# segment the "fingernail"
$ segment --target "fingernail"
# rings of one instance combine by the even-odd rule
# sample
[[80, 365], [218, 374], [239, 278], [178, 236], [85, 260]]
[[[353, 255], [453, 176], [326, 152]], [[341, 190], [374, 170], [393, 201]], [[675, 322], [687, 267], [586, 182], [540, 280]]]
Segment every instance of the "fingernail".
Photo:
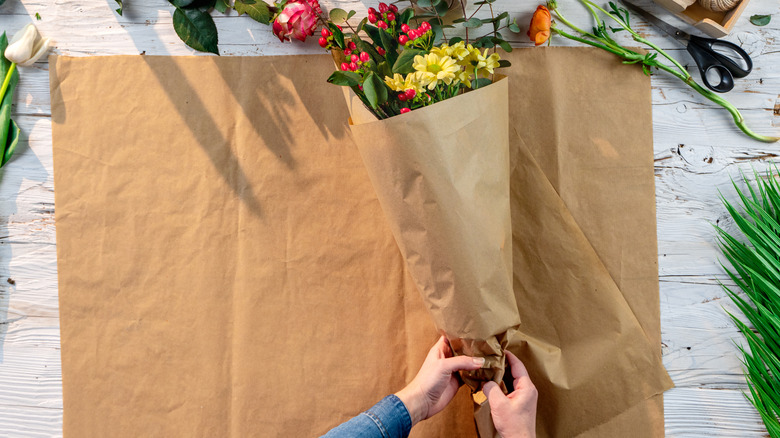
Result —
[[477, 365], [479, 365], [481, 367], [483, 366], [485, 362], [485, 358], [481, 357], [473, 357], [472, 359], [474, 364]]

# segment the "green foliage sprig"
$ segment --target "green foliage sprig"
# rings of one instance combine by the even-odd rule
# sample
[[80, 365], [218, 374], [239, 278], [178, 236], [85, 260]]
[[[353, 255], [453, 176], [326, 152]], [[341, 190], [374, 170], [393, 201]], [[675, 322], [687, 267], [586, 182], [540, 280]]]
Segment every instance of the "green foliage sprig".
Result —
[[[626, 64], [641, 64], [645, 74], [650, 75], [652, 68], [662, 70], [674, 76], [706, 98], [727, 110], [731, 115], [736, 126], [751, 138], [764, 142], [777, 142], [780, 137], [766, 136], [755, 133], [747, 126], [743, 116], [737, 108], [722, 96], [698, 84], [681, 64], [659, 47], [636, 32], [630, 25], [628, 11], [612, 2], [608, 4], [608, 10], [589, 0], [579, 0], [588, 9], [595, 20], [595, 24], [591, 31], [584, 30], [569, 22], [563, 15], [555, 0], [548, 0], [547, 7], [554, 12], [558, 21], [580, 35], [575, 35], [570, 33], [553, 23], [551, 31], [560, 36], [608, 51], [623, 59]], [[623, 31], [628, 32], [635, 41], [649, 48], [649, 53], [640, 53], [622, 46], [612, 38], [612, 34]], [[616, 23], [617, 27], [606, 26], [605, 20]]]
[[730, 316], [746, 339], [748, 348], [740, 346], [750, 394], [748, 398], [760, 414], [771, 437], [780, 438], [780, 190], [777, 176], [770, 171], [764, 181], [757, 177], [757, 191], [748, 183], [749, 196], [733, 184], [741, 203], [741, 212], [721, 195], [722, 200], [732, 218], [748, 242], [742, 242], [721, 228], [716, 226], [722, 251], [732, 268], [723, 267], [730, 278], [745, 294], [745, 299], [727, 286], [723, 286], [728, 295], [747, 318], [753, 328], [749, 327], [737, 317], [729, 312]]

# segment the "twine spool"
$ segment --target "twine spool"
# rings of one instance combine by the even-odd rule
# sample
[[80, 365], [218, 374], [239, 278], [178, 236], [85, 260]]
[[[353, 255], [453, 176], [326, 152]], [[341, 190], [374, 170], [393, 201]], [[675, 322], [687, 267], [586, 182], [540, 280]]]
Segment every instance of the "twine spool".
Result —
[[742, 0], [698, 0], [699, 4], [706, 9], [716, 12], [724, 12], [732, 9]]

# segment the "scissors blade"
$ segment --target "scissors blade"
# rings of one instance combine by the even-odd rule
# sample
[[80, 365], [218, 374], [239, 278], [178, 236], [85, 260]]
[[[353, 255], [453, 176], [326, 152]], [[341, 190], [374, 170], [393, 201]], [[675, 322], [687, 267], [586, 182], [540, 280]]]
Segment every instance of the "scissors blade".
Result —
[[626, 0], [621, 0], [630, 10], [640, 15], [646, 20], [666, 33], [679, 41], [689, 41], [690, 35], [670, 25], [651, 14], [640, 7]]

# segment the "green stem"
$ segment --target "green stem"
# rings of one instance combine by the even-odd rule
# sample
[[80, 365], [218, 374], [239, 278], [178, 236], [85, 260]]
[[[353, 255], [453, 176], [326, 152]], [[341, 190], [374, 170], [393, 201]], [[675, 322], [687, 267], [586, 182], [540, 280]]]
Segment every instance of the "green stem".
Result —
[[590, 0], [580, 0], [587, 6], [591, 6], [597, 9], [618, 23], [622, 28], [631, 33], [635, 41], [645, 44], [655, 50], [680, 69], [680, 72], [687, 77], [691, 76], [684, 67], [679, 62], [657, 46], [651, 42], [642, 37], [632, 29], [629, 25], [608, 12], [601, 7]]
[[613, 48], [618, 51], [621, 47], [611, 42], [606, 41], [589, 32], [587, 32], [579, 28], [567, 20], [560, 12], [557, 7], [553, 9], [553, 10], [560, 21], [570, 28], [581, 34], [593, 39], [599, 41], [603, 44]]
[[743, 133], [756, 140], [769, 143], [777, 142], [780, 137], [774, 137], [761, 135], [754, 132], [746, 125], [744, 118], [738, 109], [730, 102], [716, 93], [698, 84], [690, 75], [684, 76], [670, 67], [660, 63], [655, 66], [672, 74], [681, 80], [687, 85], [709, 100], [721, 106], [731, 114], [735, 124]]
[[16, 63], [12, 63], [5, 77], [1, 88], [0, 89], [0, 102], [2, 102], [5, 96], [5, 94], [10, 84], [11, 79], [14, 72], [16, 68]]
[[756, 140], [769, 143], [780, 141], [780, 137], [774, 137], [761, 135], [754, 132], [748, 128], [742, 115], [736, 107], [728, 101], [719, 95], [701, 86], [686, 72], [684, 74], [671, 67], [656, 60], [647, 63], [643, 56], [627, 49], [619, 50], [615, 50], [603, 44], [569, 34], [555, 27], [551, 29], [561, 36], [599, 48], [612, 53], [626, 60], [634, 62], [639, 61], [648, 66], [656, 67], [671, 74], [679, 79], [709, 100], [721, 106], [731, 114], [736, 125], [743, 133]]
[[593, 47], [597, 47], [626, 59], [630, 60], [634, 60], [637, 58], [632, 57], [631, 54], [636, 54], [641, 60], [641, 56], [625, 49], [619, 50], [615, 48], [610, 47], [602, 43], [600, 39], [598, 42], [579, 37], [569, 34], [562, 30], [554, 26], [550, 29], [560, 35], [569, 39], [593, 46]]

